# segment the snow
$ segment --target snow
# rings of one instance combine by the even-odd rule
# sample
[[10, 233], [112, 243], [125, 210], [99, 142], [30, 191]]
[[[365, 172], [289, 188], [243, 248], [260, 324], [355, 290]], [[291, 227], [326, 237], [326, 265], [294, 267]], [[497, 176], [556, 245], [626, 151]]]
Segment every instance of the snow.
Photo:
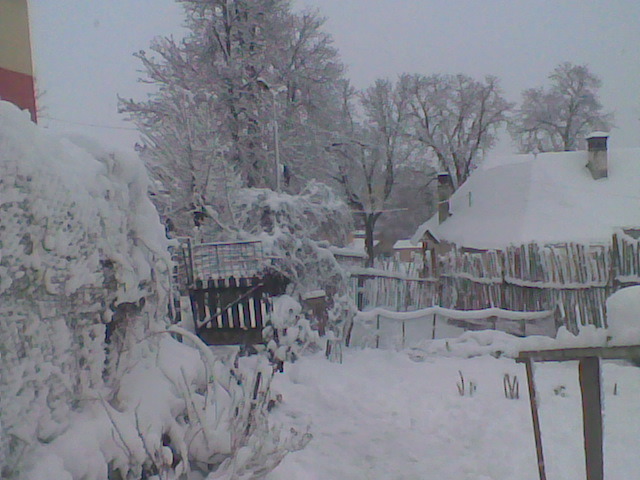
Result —
[[595, 138], [609, 137], [610, 135], [610, 133], [602, 131], [595, 131], [590, 133], [585, 137], [586, 139]]
[[[366, 255], [365, 238], [354, 238], [344, 249], [352, 252]], [[374, 240], [373, 243], [374, 248], [379, 244], [379, 240]]]
[[330, 250], [334, 255], [339, 256], [354, 257], [363, 259], [368, 257], [366, 253], [363, 249], [357, 249], [346, 247], [340, 247], [330, 246]]
[[[96, 398], [120, 372], [149, 353], [154, 343], [144, 339], [148, 334], [164, 327], [169, 260], [163, 228], [147, 195], [148, 178], [139, 158], [105, 150], [91, 142], [80, 138], [58, 138], [40, 128], [14, 106], [0, 101], [0, 352], [0, 421], [4, 430], [0, 440], [0, 469], [20, 468], [20, 459], [27, 461], [32, 451], [40, 445], [51, 442], [70, 429], [85, 399]], [[108, 323], [112, 329], [110, 349], [121, 353], [107, 356], [106, 335]], [[44, 456], [53, 467], [58, 464], [54, 457]], [[10, 444], [20, 442], [19, 448]]]
[[[305, 358], [285, 368], [284, 374], [277, 376], [273, 386], [283, 393], [283, 403], [274, 411], [281, 419], [310, 423], [313, 438], [305, 449], [288, 455], [277, 469], [267, 476], [267, 480], [318, 480], [343, 478], [351, 480], [408, 480], [449, 478], [457, 480], [537, 480], [538, 473], [524, 367], [507, 358], [495, 358], [489, 355], [444, 357], [419, 351], [347, 350], [342, 364], [329, 363], [319, 356]], [[548, 479], [576, 480], [585, 478], [577, 364], [536, 364], [536, 378]], [[605, 478], [633, 478], [640, 469], [640, 457], [636, 454], [637, 434], [640, 429], [640, 405], [635, 401], [640, 393], [640, 370], [630, 366], [606, 362], [603, 367], [605, 416]], [[520, 399], [506, 400], [503, 391], [504, 374], [518, 377]], [[460, 371], [468, 387], [470, 381], [477, 387], [472, 395], [459, 396], [457, 385]], [[612, 394], [617, 383], [617, 396]]]
[[640, 175], [640, 149], [620, 149], [608, 151], [609, 173], [607, 178], [594, 181], [587, 169], [587, 152], [561, 152], [488, 159], [459, 189], [451, 198], [451, 217], [439, 225], [435, 216], [420, 227], [412, 239], [417, 242], [428, 229], [438, 239], [466, 246], [484, 249], [503, 248], [511, 244], [518, 245], [534, 241], [544, 243], [569, 242], [596, 244], [610, 243], [615, 228], [640, 226], [640, 197], [637, 186]]
[[312, 291], [306, 292], [301, 295], [301, 299], [306, 300], [317, 298], [325, 297], [327, 293], [323, 290], [314, 290]]
[[408, 312], [393, 312], [381, 308], [377, 308], [364, 312], [358, 312], [356, 318], [362, 321], [370, 321], [380, 315], [390, 319], [401, 321], [414, 320], [419, 320], [432, 315], [439, 315], [455, 319], [467, 319], [488, 318], [493, 316], [512, 320], [541, 319], [553, 314], [553, 311], [526, 312], [505, 310], [500, 308], [491, 308], [480, 310], [458, 310], [450, 309], [438, 306], [433, 306], [424, 309]]
[[[111, 152], [81, 138], [61, 139], [49, 135], [10, 105], [0, 101], [0, 407], [0, 469], [14, 478], [41, 479], [167, 478], [204, 479], [416, 479], [497, 480], [538, 478], [523, 367], [512, 360], [523, 350], [615, 344], [640, 338], [636, 317], [640, 304], [639, 288], [621, 290], [608, 301], [610, 330], [584, 327], [576, 337], [562, 328], [555, 339], [541, 336], [518, 338], [496, 331], [464, 332], [439, 325], [435, 341], [425, 315], [464, 319], [497, 315], [514, 321], [537, 320], [550, 312], [519, 313], [496, 309], [461, 313], [436, 307], [418, 312], [397, 313], [377, 309], [357, 315], [362, 331], [353, 330], [353, 344], [364, 344], [377, 315], [397, 328], [405, 322], [415, 348], [402, 349], [393, 337], [381, 340], [389, 349], [348, 349], [336, 364], [304, 347], [322, 342], [293, 297], [284, 295], [274, 301], [273, 329], [279, 329], [280, 343], [266, 348], [275, 359], [287, 360], [284, 373], [276, 375], [263, 354], [239, 359], [236, 347], [208, 348], [189, 332], [166, 322], [168, 262], [164, 230], [146, 194], [148, 179], [139, 159]], [[576, 364], [538, 365], [536, 373], [549, 478], [577, 479], [584, 477]], [[604, 364], [606, 474], [610, 478], [632, 478], [640, 466], [635, 447], [640, 424], [640, 370], [621, 363]], [[256, 192], [245, 200], [287, 215], [295, 199]], [[505, 373], [520, 380], [520, 400], [507, 400], [502, 392]], [[111, 344], [116, 353], [105, 354], [105, 322], [124, 322]], [[348, 308], [337, 305], [330, 314], [335, 324], [344, 321]], [[317, 244], [312, 269], [331, 257]], [[281, 248], [296, 244], [299, 229], [292, 229]], [[288, 222], [275, 221], [273, 236], [278, 238]], [[311, 285], [304, 291], [319, 296], [321, 285]], [[462, 396], [457, 382], [465, 382]], [[335, 272], [332, 261], [326, 271]]]
[[394, 251], [395, 250], [406, 249], [418, 249], [419, 245], [415, 243], [410, 239], [402, 239], [396, 241], [393, 246]]
[[624, 345], [635, 344], [640, 344], [640, 286], [634, 286], [622, 289], [610, 296], [607, 300], [607, 315], [608, 331], [612, 339], [612, 344]]

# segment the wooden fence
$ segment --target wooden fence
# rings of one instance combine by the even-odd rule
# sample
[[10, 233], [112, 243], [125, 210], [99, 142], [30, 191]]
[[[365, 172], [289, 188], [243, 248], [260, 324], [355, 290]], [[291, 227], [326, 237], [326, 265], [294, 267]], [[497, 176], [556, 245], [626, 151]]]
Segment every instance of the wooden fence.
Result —
[[368, 277], [357, 271], [355, 283], [359, 281], [363, 307], [382, 306], [399, 311], [413, 310], [433, 305], [462, 310], [475, 310], [496, 307], [517, 311], [559, 310], [559, 322], [575, 333], [581, 325], [606, 326], [606, 298], [623, 286], [640, 284], [640, 241], [623, 232], [617, 232], [610, 245], [586, 245], [575, 243], [541, 245], [535, 244], [508, 247], [504, 250], [491, 250], [483, 251], [455, 248], [438, 258], [437, 262], [428, 260], [418, 267], [430, 277], [421, 282], [396, 274], [393, 281], [388, 279], [393, 275], [377, 276], [371, 273]]
[[358, 312], [348, 329], [346, 341], [347, 345], [402, 349], [419, 347], [427, 341], [439, 338], [450, 338], [458, 335], [463, 331], [493, 329], [520, 336], [534, 334], [552, 336], [556, 333], [555, 311], [541, 311], [517, 312], [496, 308], [473, 310], [457, 310], [434, 306], [410, 312], [397, 312], [379, 308], [364, 312]]
[[359, 309], [376, 306], [377, 307], [383, 306], [396, 311], [424, 308], [439, 303], [438, 280], [432, 279], [406, 276], [392, 273], [386, 274], [370, 269], [361, 269], [351, 273], [350, 286]]

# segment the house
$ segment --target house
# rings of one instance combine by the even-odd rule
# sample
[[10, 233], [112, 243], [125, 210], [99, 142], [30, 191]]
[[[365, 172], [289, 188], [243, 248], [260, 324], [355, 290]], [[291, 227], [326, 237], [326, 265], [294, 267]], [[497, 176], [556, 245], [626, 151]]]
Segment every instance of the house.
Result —
[[394, 257], [401, 262], [409, 262], [413, 261], [414, 256], [418, 255], [422, 252], [422, 248], [420, 242], [413, 243], [411, 239], [402, 239], [396, 241], [393, 246]]
[[[330, 249], [336, 258], [340, 265], [346, 268], [363, 268], [366, 264], [367, 258], [368, 258], [365, 247], [365, 230], [356, 230], [349, 233], [347, 246], [341, 247], [332, 246]], [[374, 254], [376, 254], [379, 244], [379, 240], [374, 240]]]
[[423, 244], [426, 276], [438, 277], [442, 285], [441, 303], [445, 306], [467, 309], [495, 306], [513, 310], [539, 310], [558, 309], [560, 318], [574, 332], [583, 324], [606, 325], [604, 300], [623, 284], [640, 283], [635, 233], [640, 225], [640, 149], [607, 150], [607, 133], [596, 132], [588, 137], [588, 151], [520, 155], [499, 159], [489, 159], [450, 197], [451, 188], [446, 174], [439, 177], [439, 212], [419, 227], [411, 241]]

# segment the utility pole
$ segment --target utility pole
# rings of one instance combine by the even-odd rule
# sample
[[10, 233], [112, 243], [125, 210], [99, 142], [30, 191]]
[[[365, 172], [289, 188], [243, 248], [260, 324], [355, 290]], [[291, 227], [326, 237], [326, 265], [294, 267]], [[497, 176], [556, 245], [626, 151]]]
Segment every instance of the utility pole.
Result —
[[261, 88], [270, 92], [272, 97], [272, 119], [274, 127], [274, 141], [275, 163], [275, 192], [281, 192], [280, 180], [281, 172], [279, 138], [279, 128], [277, 106], [277, 94], [286, 91], [286, 87], [284, 86], [273, 87], [262, 78], [258, 78], [256, 82]]

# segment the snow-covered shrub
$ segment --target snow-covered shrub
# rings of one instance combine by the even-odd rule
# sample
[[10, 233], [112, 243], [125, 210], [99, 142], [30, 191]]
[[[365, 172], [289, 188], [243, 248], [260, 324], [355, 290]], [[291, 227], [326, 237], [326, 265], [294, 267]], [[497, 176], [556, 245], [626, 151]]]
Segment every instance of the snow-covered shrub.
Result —
[[166, 305], [164, 279], [168, 268], [164, 236], [154, 208], [147, 198], [147, 176], [141, 163], [136, 159], [117, 156], [86, 143], [81, 146], [71, 141], [52, 138], [34, 125], [11, 104], [0, 102], [0, 350], [2, 354], [0, 366], [0, 413], [3, 429], [0, 463], [5, 476], [10, 476], [25, 451], [35, 442], [50, 442], [69, 427], [70, 412], [79, 409], [104, 386], [105, 358], [105, 336], [109, 328], [113, 354], [106, 372], [107, 376], [128, 365], [145, 352], [135, 346], [148, 333], [164, 326], [158, 311]]
[[302, 313], [302, 307], [295, 299], [288, 295], [282, 295], [274, 299], [270, 325], [264, 329], [263, 333], [265, 340], [266, 348], [273, 363], [278, 364], [285, 362], [293, 362], [305, 353], [314, 353], [320, 349], [321, 341], [318, 331], [313, 329], [310, 321]]
[[283, 427], [270, 421], [268, 415], [269, 407], [277, 401], [271, 389], [272, 367], [263, 356], [235, 358], [233, 352], [214, 355], [211, 350], [188, 332], [172, 327], [175, 332], [183, 335], [184, 343], [179, 343], [165, 334], [158, 344], [157, 352], [144, 358], [123, 375], [111, 402], [103, 399], [89, 403], [69, 429], [48, 445], [43, 445], [35, 451], [27, 473], [30, 480], [47, 480], [51, 478], [88, 479], [126, 479], [155, 478], [162, 480], [181, 478], [196, 478], [245, 480], [261, 478], [278, 465], [288, 452], [304, 447], [311, 438], [307, 431]]
[[0, 477], [40, 479], [128, 479], [149, 478], [172, 479], [196, 470], [211, 478], [260, 479], [292, 449], [303, 447], [309, 436], [272, 425], [267, 418], [272, 367], [261, 357], [240, 360], [237, 369], [232, 359], [215, 359], [211, 351], [192, 338], [198, 349], [168, 337], [167, 308], [170, 265], [164, 228], [147, 196], [148, 178], [140, 160], [106, 152], [82, 139], [62, 140], [47, 135], [9, 103], [0, 104]]
[[343, 245], [352, 224], [350, 212], [344, 203], [324, 184], [313, 181], [298, 195], [279, 193], [266, 189], [243, 189], [234, 193], [231, 202], [234, 220], [232, 225], [215, 222], [218, 218], [215, 209], [208, 209], [207, 213], [213, 221], [208, 224], [203, 237], [207, 240], [261, 240], [266, 256], [272, 258], [273, 267], [290, 280], [289, 294], [293, 296], [316, 290], [327, 292], [330, 308], [342, 310], [330, 316], [329, 330], [340, 329], [340, 324], [348, 315], [350, 307], [341, 297], [347, 293], [347, 279], [345, 271], [340, 267], [329, 249], [329, 243]]

